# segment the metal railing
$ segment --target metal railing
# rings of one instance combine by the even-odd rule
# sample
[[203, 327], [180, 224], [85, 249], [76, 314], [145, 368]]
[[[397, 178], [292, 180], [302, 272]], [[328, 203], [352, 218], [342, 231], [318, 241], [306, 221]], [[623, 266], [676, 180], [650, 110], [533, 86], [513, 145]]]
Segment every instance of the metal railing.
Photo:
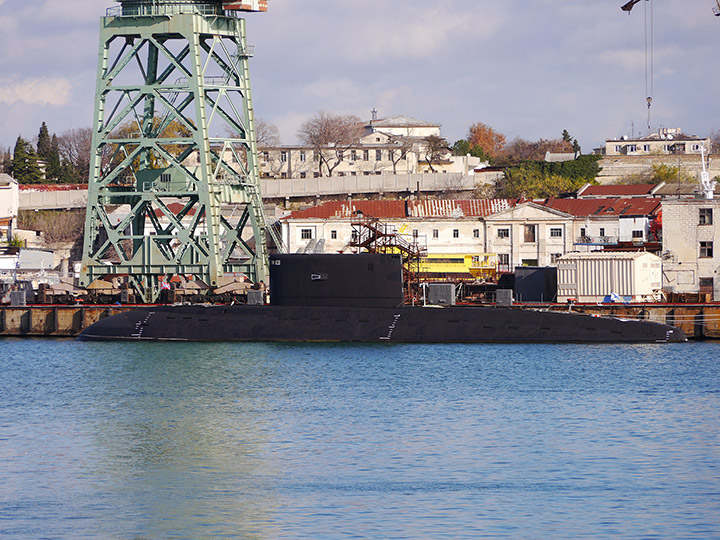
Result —
[[618, 237], [614, 236], [586, 236], [577, 237], [575, 244], [592, 245], [617, 245], [619, 241]]
[[117, 7], [107, 8], [106, 13], [107, 17], [170, 15], [193, 13], [204, 15], [225, 15], [219, 3], [207, 4], [185, 3], [177, 2], [179, 3], [155, 4], [147, 4], [125, 5]]

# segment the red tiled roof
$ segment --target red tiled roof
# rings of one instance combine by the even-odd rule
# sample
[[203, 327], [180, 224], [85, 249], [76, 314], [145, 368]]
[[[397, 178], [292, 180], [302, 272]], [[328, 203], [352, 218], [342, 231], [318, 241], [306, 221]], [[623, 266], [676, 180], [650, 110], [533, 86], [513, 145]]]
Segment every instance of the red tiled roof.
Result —
[[612, 198], [590, 199], [557, 199], [551, 198], [542, 203], [545, 206], [576, 216], [651, 216], [657, 214], [661, 207], [661, 200], [657, 198]]
[[375, 218], [402, 218], [406, 217], [406, 202], [402, 200], [382, 200], [378, 201], [331, 201], [303, 210], [295, 211], [283, 219], [331, 219], [350, 218], [360, 213]]
[[[174, 202], [166, 205], [167, 207], [173, 215], [177, 216], [182, 210], [185, 206], [183, 203]], [[153, 210], [155, 214], [159, 219], [165, 217], [165, 213], [159, 208]], [[194, 207], [189, 210], [187, 215], [191, 216], [196, 213], [196, 209]]]
[[430, 200], [412, 201], [408, 203], [408, 216], [416, 218], [461, 217], [484, 217], [508, 209], [516, 204], [518, 200], [512, 199], [485, 199], [463, 200], [436, 199], [438, 200]]
[[631, 196], [650, 195], [652, 191], [656, 186], [652, 184], [635, 184], [631, 185], [593, 185], [588, 187], [579, 194], [579, 196], [584, 197], [592, 196], [593, 197], [616, 197]]
[[88, 184], [21, 184], [18, 188], [22, 191], [39, 191], [43, 192], [66, 191], [84, 190], [88, 188]]

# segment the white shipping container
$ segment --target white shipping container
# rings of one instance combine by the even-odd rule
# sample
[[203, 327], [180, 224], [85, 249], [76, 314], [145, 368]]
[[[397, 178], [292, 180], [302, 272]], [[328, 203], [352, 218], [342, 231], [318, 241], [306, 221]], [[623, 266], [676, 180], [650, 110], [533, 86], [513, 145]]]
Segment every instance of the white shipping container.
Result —
[[662, 263], [658, 256], [645, 252], [596, 252], [592, 253], [570, 253], [558, 259], [558, 302], [565, 302], [572, 298], [578, 302], [601, 302], [612, 295], [628, 302], [651, 301], [662, 287]]

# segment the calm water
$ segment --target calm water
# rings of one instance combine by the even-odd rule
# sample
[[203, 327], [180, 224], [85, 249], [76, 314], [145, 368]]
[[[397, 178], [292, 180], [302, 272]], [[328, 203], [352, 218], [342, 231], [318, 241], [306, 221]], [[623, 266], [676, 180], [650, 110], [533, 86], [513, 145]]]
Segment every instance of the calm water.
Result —
[[508, 345], [400, 345], [396, 346], [233, 344], [105, 344], [40, 340], [0, 340], [0, 538], [194, 539], [497, 538], [559, 539], [594, 538], [720, 538], [720, 342], [658, 346]]

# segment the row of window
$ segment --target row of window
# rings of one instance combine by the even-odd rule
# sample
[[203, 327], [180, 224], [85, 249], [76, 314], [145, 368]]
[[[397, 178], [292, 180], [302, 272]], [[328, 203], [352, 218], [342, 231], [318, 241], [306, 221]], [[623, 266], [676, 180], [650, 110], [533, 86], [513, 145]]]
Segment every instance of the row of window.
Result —
[[[374, 150], [375, 161], [383, 161], [383, 152], [387, 152], [387, 160], [392, 161], [398, 157], [402, 160], [406, 158], [406, 152], [404, 151], [389, 149], [385, 151], [379, 149]], [[360, 155], [357, 150], [349, 150], [349, 160], [356, 161], [360, 160], [358, 156]], [[280, 151], [280, 161], [284, 163], [288, 162], [290, 151]], [[299, 150], [298, 157], [300, 162], [306, 162], [307, 154], [305, 150]], [[370, 150], [362, 150], [362, 161], [370, 161]], [[313, 161], [320, 162], [320, 152], [314, 150], [313, 155]], [[270, 161], [270, 153], [264, 150], [263, 155], [264, 162]], [[344, 161], [346, 156], [345, 152], [341, 151], [338, 153], [339, 161]]]
[[[662, 145], [662, 151], [670, 152], [685, 151], [685, 143], [675, 143], [673, 144], [666, 144]], [[637, 152], [639, 147], [644, 152], [651, 152], [652, 148], [650, 144], [637, 145], [635, 144], [629, 144], [624, 146], [627, 152]], [[696, 152], [700, 152], [701, 145], [696, 143], [690, 144], [690, 150]], [[615, 145], [615, 152], [623, 152], [623, 145]]]

